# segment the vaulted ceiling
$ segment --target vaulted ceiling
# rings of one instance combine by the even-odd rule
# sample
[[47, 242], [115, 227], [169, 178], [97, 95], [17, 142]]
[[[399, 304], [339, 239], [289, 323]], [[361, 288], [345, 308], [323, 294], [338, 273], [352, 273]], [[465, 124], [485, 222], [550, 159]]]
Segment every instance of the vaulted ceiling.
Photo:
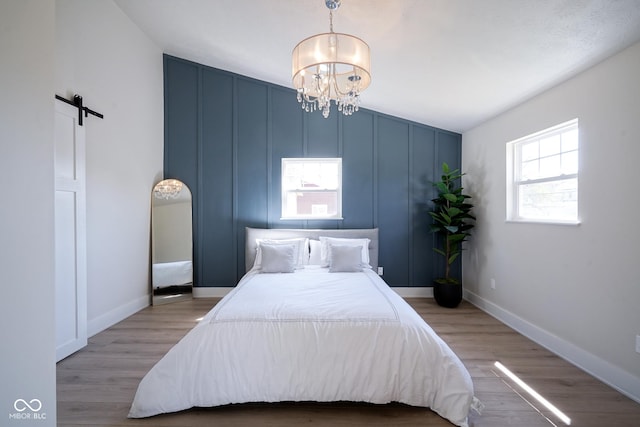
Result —
[[[463, 132], [565, 80], [640, 40], [640, 0], [342, 0], [342, 5], [334, 15], [334, 30], [360, 37], [370, 45], [372, 59], [372, 84], [362, 95], [362, 107], [457, 132]], [[298, 42], [309, 36], [329, 30], [328, 10], [322, 0], [115, 0], [124, 13], [166, 53], [211, 66], [291, 88], [291, 51]]]

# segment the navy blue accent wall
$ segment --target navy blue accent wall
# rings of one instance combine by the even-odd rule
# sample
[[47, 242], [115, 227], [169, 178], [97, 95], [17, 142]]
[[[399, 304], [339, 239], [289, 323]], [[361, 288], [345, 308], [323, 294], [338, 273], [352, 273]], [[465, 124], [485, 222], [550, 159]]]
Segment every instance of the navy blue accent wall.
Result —
[[[304, 113], [297, 102], [294, 90], [165, 55], [164, 59], [165, 121], [165, 144], [164, 173], [166, 178], [179, 178], [189, 186], [193, 194], [195, 286], [222, 287], [234, 286], [244, 273], [244, 227], [295, 228], [379, 228], [380, 242], [379, 262], [384, 268], [384, 279], [392, 286], [431, 286], [434, 279], [443, 271], [442, 260], [431, 250], [435, 238], [429, 231], [431, 220], [427, 213], [435, 193], [430, 182], [438, 178], [443, 160], [456, 169], [461, 164], [461, 135], [365, 109], [345, 118], [333, 105], [330, 117], [325, 120], [319, 112]], [[280, 221], [281, 157], [343, 157], [343, 221]], [[460, 272], [460, 265], [454, 265], [454, 271]]]

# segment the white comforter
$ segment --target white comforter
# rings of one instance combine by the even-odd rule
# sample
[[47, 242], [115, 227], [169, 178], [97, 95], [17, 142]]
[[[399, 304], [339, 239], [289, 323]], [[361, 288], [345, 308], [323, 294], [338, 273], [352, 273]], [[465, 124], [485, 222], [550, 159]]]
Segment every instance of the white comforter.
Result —
[[193, 268], [192, 261], [178, 261], [176, 262], [156, 263], [152, 265], [152, 285], [154, 289], [159, 288], [163, 288], [171, 286], [178, 286], [188, 284], [193, 281]]
[[248, 273], [233, 291], [222, 300], [175, 346], [149, 371], [140, 383], [128, 417], [144, 417], [196, 407], [205, 407], [244, 402], [314, 401], [360, 401], [374, 403], [400, 402], [411, 405], [428, 407], [457, 425], [465, 427], [473, 395], [473, 385], [469, 374], [459, 359], [411, 307], [371, 270], [360, 273], [329, 273], [327, 268], [307, 268], [288, 274], [258, 274], [254, 271]]

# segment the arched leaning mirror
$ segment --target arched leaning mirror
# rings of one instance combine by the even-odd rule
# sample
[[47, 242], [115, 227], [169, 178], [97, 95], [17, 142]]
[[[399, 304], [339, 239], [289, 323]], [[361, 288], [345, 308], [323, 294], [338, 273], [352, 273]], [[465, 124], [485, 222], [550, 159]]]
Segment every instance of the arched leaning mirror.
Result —
[[192, 214], [192, 199], [190, 189], [182, 182], [175, 179], [166, 179], [155, 185], [152, 194], [152, 231], [151, 235], [152, 243], [152, 269], [151, 273], [152, 293], [152, 304], [155, 305], [181, 301], [192, 298], [193, 275]]

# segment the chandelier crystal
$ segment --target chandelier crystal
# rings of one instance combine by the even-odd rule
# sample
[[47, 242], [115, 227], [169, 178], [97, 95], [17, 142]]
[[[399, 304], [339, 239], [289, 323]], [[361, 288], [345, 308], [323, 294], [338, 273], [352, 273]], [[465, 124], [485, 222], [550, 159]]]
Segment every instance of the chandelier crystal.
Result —
[[160, 182], [154, 187], [153, 192], [155, 198], [168, 200], [177, 198], [181, 191], [184, 184], [180, 181], [175, 179], [167, 179]]
[[329, 8], [330, 26], [330, 32], [318, 34], [310, 37], [297, 44], [292, 53], [292, 68], [293, 84], [297, 92], [297, 99], [304, 111], [311, 112], [319, 109], [325, 119], [329, 116], [332, 99], [343, 115], [350, 115], [359, 110], [360, 100], [360, 93], [368, 87], [371, 81], [370, 70], [370, 53], [369, 46], [360, 38], [347, 34], [333, 32], [333, 13], [340, 5], [340, 0], [325, 0], [325, 5]]

